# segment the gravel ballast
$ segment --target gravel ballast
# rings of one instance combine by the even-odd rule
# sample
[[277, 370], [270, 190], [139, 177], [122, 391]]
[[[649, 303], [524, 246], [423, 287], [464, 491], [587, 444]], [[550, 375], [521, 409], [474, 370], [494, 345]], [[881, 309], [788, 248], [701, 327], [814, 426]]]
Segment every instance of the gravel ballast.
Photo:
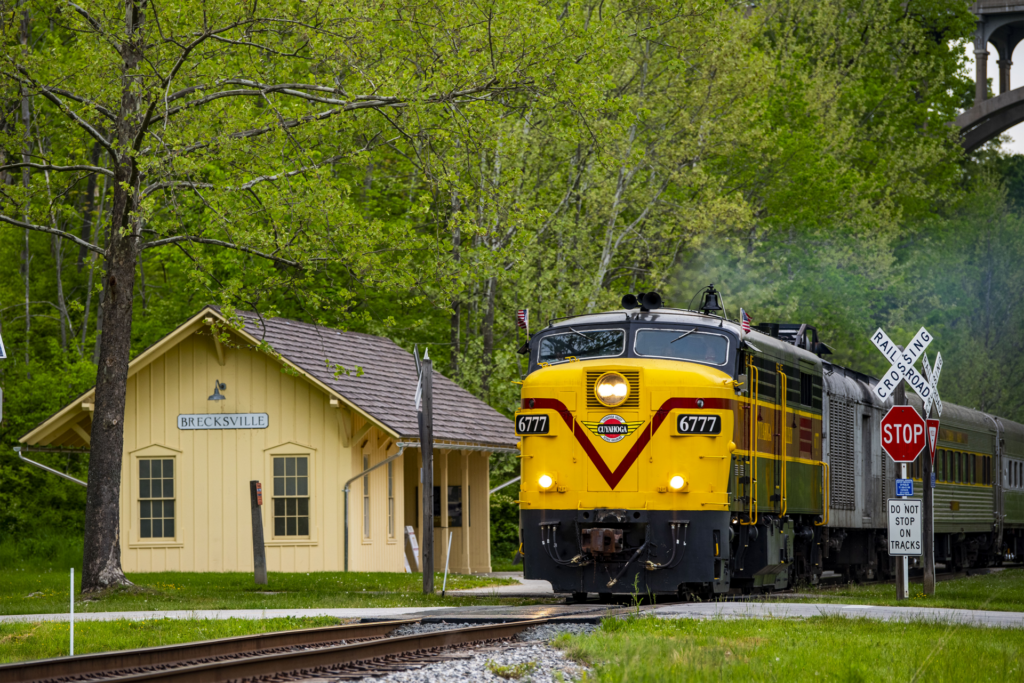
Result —
[[[501, 645], [476, 653], [472, 648], [451, 650], [451, 654], [468, 653], [468, 658], [432, 664], [420, 669], [392, 673], [379, 677], [362, 678], [363, 683], [433, 683], [481, 681], [492, 683], [506, 683], [514, 679], [496, 675], [491, 669], [534, 665], [531, 671], [521, 676], [520, 681], [536, 683], [555, 683], [555, 672], [561, 673], [561, 681], [575, 681], [581, 679], [586, 668], [567, 659], [561, 651], [548, 645], [548, 641], [562, 633], [578, 634], [591, 632], [600, 627], [589, 624], [544, 624], [529, 629], [516, 636], [516, 640], [506, 646]], [[393, 635], [408, 635], [469, 627], [466, 623], [433, 623], [429, 624], [412, 624], [400, 627]]]

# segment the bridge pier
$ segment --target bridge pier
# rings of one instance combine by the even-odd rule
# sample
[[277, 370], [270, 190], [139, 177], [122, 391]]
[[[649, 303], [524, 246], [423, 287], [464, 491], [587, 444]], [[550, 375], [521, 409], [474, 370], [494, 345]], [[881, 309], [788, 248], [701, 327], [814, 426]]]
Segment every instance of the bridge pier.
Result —
[[989, 56], [988, 45], [992, 45], [997, 49], [999, 71], [997, 84], [999, 95], [1011, 91], [1010, 72], [1014, 49], [1024, 38], [1024, 0], [979, 0], [970, 7], [977, 19], [974, 41], [974, 51], [976, 63], [975, 105], [979, 104], [988, 99], [988, 85], [987, 62]]

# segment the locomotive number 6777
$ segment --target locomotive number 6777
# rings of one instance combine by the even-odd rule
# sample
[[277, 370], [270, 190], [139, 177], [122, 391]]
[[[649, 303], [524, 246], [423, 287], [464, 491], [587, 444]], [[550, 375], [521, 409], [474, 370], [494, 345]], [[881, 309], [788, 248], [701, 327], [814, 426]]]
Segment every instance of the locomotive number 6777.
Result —
[[[616, 594], [642, 593], [710, 596], [738, 590], [745, 592], [786, 588], [798, 579], [813, 582], [828, 568], [855, 578], [886, 577], [893, 567], [885, 549], [885, 502], [889, 484], [879, 445], [870, 438], [886, 405], [871, 403], [871, 377], [832, 365], [820, 357], [829, 352], [812, 326], [768, 323], [750, 331], [718, 315], [717, 296], [711, 288], [698, 311], [661, 308], [658, 295], [625, 296], [621, 310], [554, 321], [528, 341], [529, 368], [514, 425], [521, 439], [520, 532], [526, 577], [549, 580], [557, 592], [571, 592], [579, 600], [594, 592], [609, 600]], [[945, 490], [988, 498], [993, 508], [1010, 494], [997, 492], [991, 473], [1009, 471], [1015, 448], [1024, 457], [1024, 427], [946, 404], [951, 420], [973, 421], [998, 434], [987, 454], [979, 447], [968, 464], [978, 470], [970, 476], [957, 460], [955, 481], [940, 480], [936, 510]], [[936, 546], [955, 564], [992, 563], [1020, 550], [1023, 523], [992, 525], [993, 515], [962, 532], [950, 533]]]

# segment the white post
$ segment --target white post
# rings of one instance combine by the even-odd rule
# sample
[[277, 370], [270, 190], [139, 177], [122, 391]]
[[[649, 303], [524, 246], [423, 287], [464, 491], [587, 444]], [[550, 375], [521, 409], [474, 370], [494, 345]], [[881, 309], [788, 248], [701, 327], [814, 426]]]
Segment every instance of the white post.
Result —
[[[903, 599], [909, 599], [909, 557], [904, 555], [901, 560], [902, 584]], [[907, 463], [901, 463], [901, 478], [907, 479]], [[906, 499], [906, 496], [901, 496], [902, 499]]]
[[446, 582], [449, 569], [449, 564], [451, 547], [452, 537], [453, 532], [451, 530], [449, 533], [448, 546], [446, 556], [445, 574], [444, 575], [442, 590], [442, 597], [444, 597], [446, 588]]
[[74, 568], [72, 567], [70, 571], [70, 656], [74, 656], [74, 587], [75, 589], [74, 580]]

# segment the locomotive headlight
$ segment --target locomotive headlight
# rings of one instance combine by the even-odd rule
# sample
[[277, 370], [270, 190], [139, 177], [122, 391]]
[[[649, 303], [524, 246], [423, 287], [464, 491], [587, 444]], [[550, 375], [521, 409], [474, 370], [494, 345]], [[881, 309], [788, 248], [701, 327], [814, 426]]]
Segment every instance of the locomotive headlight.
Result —
[[669, 483], [670, 488], [675, 491], [681, 490], [685, 485], [685, 481], [683, 477], [679, 475], [671, 476]]
[[553, 479], [550, 475], [544, 474], [539, 477], [538, 484], [543, 489], [547, 489], [551, 487], [555, 481]]
[[624, 377], [618, 373], [610, 372], [601, 376], [595, 384], [595, 395], [599, 402], [609, 407], [614, 407], [618, 406], [624, 402], [628, 396], [629, 392], [629, 386]]

